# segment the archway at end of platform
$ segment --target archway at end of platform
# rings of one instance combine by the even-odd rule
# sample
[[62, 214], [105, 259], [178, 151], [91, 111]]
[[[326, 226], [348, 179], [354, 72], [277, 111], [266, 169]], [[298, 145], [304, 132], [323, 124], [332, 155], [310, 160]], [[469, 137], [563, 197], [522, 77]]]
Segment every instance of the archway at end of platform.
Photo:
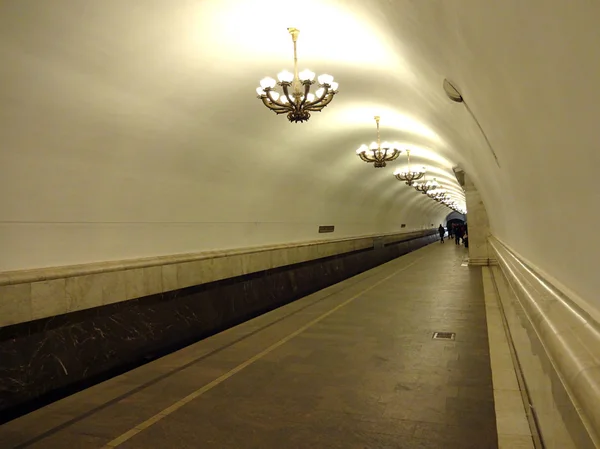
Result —
[[455, 224], [459, 225], [466, 224], [467, 220], [466, 215], [461, 214], [455, 211], [454, 211], [448, 215], [445, 220], [446, 222], [446, 226], [451, 226]]

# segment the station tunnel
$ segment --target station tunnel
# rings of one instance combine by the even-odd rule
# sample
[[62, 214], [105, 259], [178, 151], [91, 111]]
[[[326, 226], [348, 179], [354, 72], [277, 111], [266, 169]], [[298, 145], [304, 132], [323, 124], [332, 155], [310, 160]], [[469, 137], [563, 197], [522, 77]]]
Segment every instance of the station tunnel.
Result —
[[598, 128], [600, 113], [600, 2], [593, 0], [416, 1], [356, 0], [129, 0], [0, 0], [0, 448], [301, 448], [600, 449], [600, 244], [594, 233], [600, 219]]

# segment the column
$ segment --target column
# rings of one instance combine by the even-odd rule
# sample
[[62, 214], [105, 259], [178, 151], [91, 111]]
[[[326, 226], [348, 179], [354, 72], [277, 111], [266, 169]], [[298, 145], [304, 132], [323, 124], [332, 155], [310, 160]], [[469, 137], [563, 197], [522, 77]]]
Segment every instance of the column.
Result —
[[469, 246], [469, 265], [479, 266], [493, 263], [493, 256], [488, 246], [488, 238], [490, 234], [488, 217], [487, 212], [480, 195], [476, 187], [467, 173], [464, 173], [464, 187], [466, 199]]

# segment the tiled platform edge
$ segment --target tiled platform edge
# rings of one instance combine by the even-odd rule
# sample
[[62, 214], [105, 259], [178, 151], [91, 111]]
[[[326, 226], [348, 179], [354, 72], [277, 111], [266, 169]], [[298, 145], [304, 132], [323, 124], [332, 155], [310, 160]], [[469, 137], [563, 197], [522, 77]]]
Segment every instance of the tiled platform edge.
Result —
[[530, 408], [545, 448], [550, 449], [600, 449], [600, 324], [575, 302], [538, 274], [500, 241], [492, 237], [489, 241], [491, 247], [497, 258], [498, 266], [490, 267], [501, 302], [502, 307], [530, 401]]
[[379, 265], [437, 240], [437, 231], [426, 230], [411, 233], [384, 235], [188, 255], [0, 274], [0, 422], [28, 411], [157, 357]]

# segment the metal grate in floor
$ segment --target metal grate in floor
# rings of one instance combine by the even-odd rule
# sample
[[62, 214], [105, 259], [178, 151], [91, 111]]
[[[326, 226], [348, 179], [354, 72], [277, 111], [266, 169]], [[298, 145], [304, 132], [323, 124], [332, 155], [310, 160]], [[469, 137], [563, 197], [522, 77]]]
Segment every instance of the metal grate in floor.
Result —
[[452, 332], [434, 332], [432, 338], [435, 340], [454, 340], [456, 334]]

